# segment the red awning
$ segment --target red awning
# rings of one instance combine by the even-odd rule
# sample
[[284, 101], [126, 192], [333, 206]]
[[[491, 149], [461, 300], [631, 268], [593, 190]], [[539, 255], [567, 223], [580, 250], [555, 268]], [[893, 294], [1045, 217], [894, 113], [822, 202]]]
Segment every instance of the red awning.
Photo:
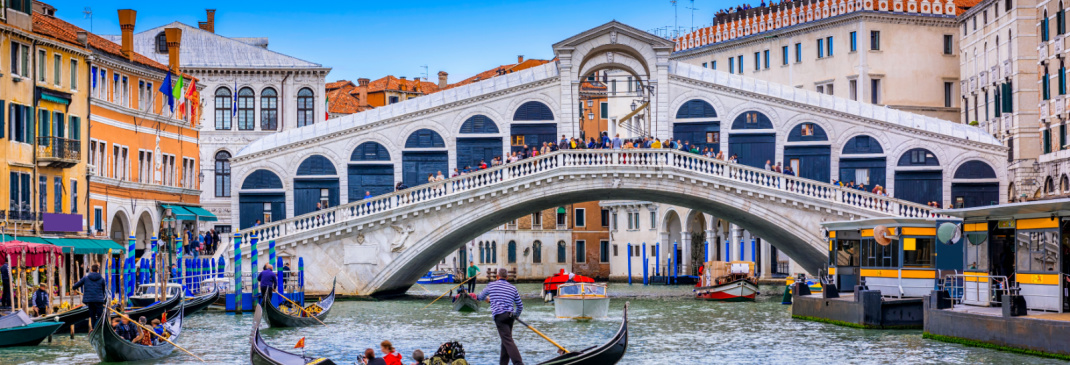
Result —
[[[558, 284], [562, 284], [568, 282], [569, 278], [569, 274], [565, 272], [565, 270], [561, 268], [560, 272], [544, 280], [544, 290], [548, 291], [551, 290], [557, 290]], [[573, 282], [588, 282], [592, 283], [596, 281], [591, 278], [581, 275], [575, 274], [573, 278]]]
[[36, 267], [46, 265], [49, 255], [55, 256], [57, 265], [62, 263], [62, 248], [54, 245], [33, 243], [20, 241], [9, 241], [0, 244], [0, 265], [4, 264], [7, 260], [9, 255], [13, 263], [12, 266], [17, 266], [22, 255], [26, 255], [22, 266], [27, 267]]

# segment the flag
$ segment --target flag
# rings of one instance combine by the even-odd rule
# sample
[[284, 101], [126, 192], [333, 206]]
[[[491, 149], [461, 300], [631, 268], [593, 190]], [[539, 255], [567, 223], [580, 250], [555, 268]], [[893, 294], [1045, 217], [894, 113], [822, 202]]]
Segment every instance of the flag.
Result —
[[168, 71], [163, 82], [160, 87], [159, 91], [168, 97], [167, 102], [172, 112], [174, 111], [174, 98], [170, 89], [172, 81], [171, 78], [172, 75], [170, 71]]
[[196, 125], [196, 120], [193, 118], [197, 116], [196, 110], [199, 102], [196, 87], [196, 81], [192, 79], [187, 88], [184, 98], [186, 100], [189, 102], [189, 113], [191, 125], [192, 126]]
[[237, 95], [237, 85], [235, 80], [232, 96], [232, 118], [236, 116], [237, 107], [237, 103], [236, 99]]
[[325, 120], [329, 119], [329, 95], [325, 95]]
[[184, 78], [180, 74], [171, 92], [174, 99], [179, 101], [179, 105], [183, 104], [182, 103], [182, 95], [183, 97], [182, 91], [184, 84]]
[[297, 343], [294, 347], [295, 349], [298, 348], [304, 348], [305, 346], [305, 337], [302, 337]]

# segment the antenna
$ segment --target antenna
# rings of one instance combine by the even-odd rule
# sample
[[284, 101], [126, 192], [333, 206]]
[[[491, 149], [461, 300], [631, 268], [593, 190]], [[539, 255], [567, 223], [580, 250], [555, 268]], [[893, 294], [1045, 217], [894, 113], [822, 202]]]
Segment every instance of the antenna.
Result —
[[693, 32], [695, 31], [694, 20], [694, 10], [700, 10], [694, 7], [695, 0], [690, 0], [691, 6], [687, 8], [687, 9], [691, 10], [691, 31]]
[[426, 80], [428, 80], [429, 75], [428, 74], [428, 65], [419, 66], [424, 69], [423, 75], [423, 79]]
[[89, 19], [90, 23], [90, 33], [94, 32], [93, 31], [93, 12], [91, 8], [91, 7], [86, 6], [88, 7], [85, 7], [83, 12], [84, 16], [85, 19]]
[[673, 37], [677, 37], [679, 33], [678, 32], [678, 17], [677, 4], [677, 0], [670, 0], [671, 5], [674, 9], [674, 28], [673, 32], [675, 33]]

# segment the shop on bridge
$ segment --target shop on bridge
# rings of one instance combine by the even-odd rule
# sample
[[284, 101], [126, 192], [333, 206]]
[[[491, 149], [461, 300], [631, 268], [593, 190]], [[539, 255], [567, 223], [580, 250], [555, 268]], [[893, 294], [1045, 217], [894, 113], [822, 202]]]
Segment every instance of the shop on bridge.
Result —
[[842, 149], [839, 161], [839, 171], [838, 180], [845, 184], [853, 182], [856, 186], [860, 184], [865, 186], [867, 190], [871, 190], [876, 185], [886, 186], [886, 158], [882, 147], [875, 138], [865, 135], [860, 135], [852, 138], [845, 143]]
[[736, 155], [740, 164], [758, 168], [764, 168], [766, 161], [776, 163], [776, 135], [772, 122], [765, 114], [755, 111], [747, 111], [736, 117], [732, 124], [732, 131], [729, 137], [729, 156]]
[[1027, 309], [1063, 312], [1070, 311], [1070, 296], [1067, 289], [1070, 285], [1070, 199], [1061, 199], [938, 211], [937, 213], [963, 218], [960, 235], [965, 238], [965, 274], [961, 298], [962, 304], [988, 306], [1001, 301], [1001, 296], [1009, 291], [1012, 295], [1016, 291], [1024, 298]]
[[403, 181], [406, 186], [413, 187], [428, 183], [428, 175], [435, 175], [439, 172], [448, 177], [451, 172], [448, 165], [448, 153], [443, 138], [438, 133], [428, 129], [421, 129], [410, 134], [406, 141], [402, 164], [403, 176]]
[[348, 199], [350, 203], [363, 199], [367, 192], [374, 196], [392, 193], [394, 189], [394, 169], [388, 150], [380, 144], [375, 142], [366, 142], [357, 146], [352, 153], [348, 165]]
[[717, 114], [713, 107], [708, 102], [696, 99], [686, 102], [678, 109], [673, 127], [673, 140], [685, 141], [698, 146], [701, 151], [711, 147], [716, 155], [720, 150], [720, 123], [717, 119]]
[[339, 180], [336, 169], [331, 161], [322, 155], [312, 155], [305, 159], [298, 167], [294, 182], [294, 216], [298, 216], [329, 207], [337, 206], [339, 202]]
[[262, 169], [255, 171], [243, 180], [239, 196], [239, 222], [240, 230], [254, 226], [258, 220], [263, 224], [273, 221], [286, 219], [285, 193], [282, 182], [278, 175], [270, 171]]
[[510, 126], [510, 138], [511, 152], [518, 152], [523, 150], [524, 146], [541, 147], [542, 143], [557, 143], [557, 126], [554, 122], [554, 116], [550, 108], [538, 101], [529, 101], [522, 104], [515, 112], [513, 116], [513, 122]]
[[993, 168], [985, 162], [977, 160], [970, 160], [959, 166], [955, 171], [951, 185], [951, 194], [952, 204], [957, 208], [968, 208], [995, 205], [999, 203], [999, 181]]
[[784, 164], [791, 167], [799, 177], [830, 183], [830, 173], [831, 149], [826, 132], [822, 127], [814, 123], [800, 123], [790, 130], [784, 150]]
[[[469, 167], [478, 167], [482, 161], [491, 166], [493, 158], [503, 156], [503, 142], [498, 128], [494, 121], [483, 115], [476, 115], [464, 120], [459, 132], [462, 137], [457, 137], [456, 152], [456, 167], [462, 169]], [[443, 171], [444, 176], [449, 177], [449, 172]]]
[[939, 161], [931, 151], [923, 148], [916, 148], [907, 151], [899, 158], [894, 177], [894, 185], [895, 197], [920, 204], [927, 204], [931, 202], [943, 202], [943, 171]]

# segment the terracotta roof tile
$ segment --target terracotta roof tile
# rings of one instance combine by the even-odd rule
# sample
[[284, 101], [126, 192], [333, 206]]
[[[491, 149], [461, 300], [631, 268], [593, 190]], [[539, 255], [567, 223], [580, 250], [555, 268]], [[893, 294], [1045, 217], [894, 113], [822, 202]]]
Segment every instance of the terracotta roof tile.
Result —
[[554, 60], [529, 59], [517, 64], [512, 64], [502, 65], [479, 73], [473, 76], [456, 83], [450, 84], [444, 89], [449, 89], [465, 85], [514, 72], [546, 64]]
[[955, 5], [956, 9], [956, 15], [961, 15], [969, 9], [979, 4], [985, 0], [954, 0]]

